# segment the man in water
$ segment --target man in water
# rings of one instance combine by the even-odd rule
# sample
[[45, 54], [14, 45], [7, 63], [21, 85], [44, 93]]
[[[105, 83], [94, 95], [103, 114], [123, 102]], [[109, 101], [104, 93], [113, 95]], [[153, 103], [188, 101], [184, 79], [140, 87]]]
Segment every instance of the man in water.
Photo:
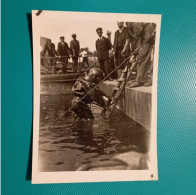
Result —
[[90, 120], [90, 119], [94, 119], [94, 117], [90, 108], [88, 105], [94, 102], [95, 104], [100, 106], [101, 107], [105, 107], [105, 106], [108, 100], [109, 102], [109, 97], [97, 87], [95, 87], [104, 77], [103, 72], [98, 68], [91, 68], [91, 69], [87, 71], [84, 75], [80, 76], [72, 88], [72, 91], [74, 95], [74, 97], [72, 101], [72, 111], [76, 114], [79, 119]]

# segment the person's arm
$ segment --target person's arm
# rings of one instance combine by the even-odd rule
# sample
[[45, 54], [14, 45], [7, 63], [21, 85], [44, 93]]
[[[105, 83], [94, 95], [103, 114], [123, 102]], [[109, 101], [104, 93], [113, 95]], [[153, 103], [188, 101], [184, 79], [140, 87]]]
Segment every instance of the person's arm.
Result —
[[125, 55], [125, 51], [127, 50], [129, 46], [131, 41], [130, 38], [126, 38], [125, 44], [123, 49], [121, 53], [121, 55]]

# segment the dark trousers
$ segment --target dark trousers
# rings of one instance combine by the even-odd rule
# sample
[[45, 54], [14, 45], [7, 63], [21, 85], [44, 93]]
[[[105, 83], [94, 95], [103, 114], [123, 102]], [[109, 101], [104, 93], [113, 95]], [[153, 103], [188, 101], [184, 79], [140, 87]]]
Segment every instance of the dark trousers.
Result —
[[84, 62], [89, 68], [88, 57], [83, 57], [82, 64], [82, 68], [84, 68]]
[[150, 64], [150, 57], [152, 49], [152, 45], [149, 43], [147, 43], [143, 45], [141, 49], [140, 47], [137, 58], [137, 71], [136, 82], [140, 82], [145, 83], [147, 71]]
[[62, 64], [62, 72], [65, 73], [67, 72], [68, 58], [69, 57], [62, 57], [60, 60]]
[[78, 64], [78, 57], [72, 57], [73, 63], [73, 72], [77, 72]]
[[[109, 59], [109, 71], [112, 72], [115, 68], [115, 64], [114, 59], [115, 58], [111, 57]], [[111, 75], [112, 79], [117, 79], [118, 77], [117, 71], [113, 72]]]
[[109, 73], [109, 59], [99, 59], [99, 64], [100, 68], [104, 73], [106, 77]]
[[[54, 66], [56, 66], [56, 59], [51, 58], [51, 60], [49, 57], [48, 62], [48, 67], [50, 72], [52, 70], [50, 69]], [[52, 55], [52, 57], [53, 57], [53, 56]]]

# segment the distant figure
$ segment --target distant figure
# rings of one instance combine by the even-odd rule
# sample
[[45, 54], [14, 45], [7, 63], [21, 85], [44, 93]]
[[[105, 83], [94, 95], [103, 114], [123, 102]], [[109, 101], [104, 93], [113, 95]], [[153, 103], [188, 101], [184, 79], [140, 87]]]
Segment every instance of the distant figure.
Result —
[[[132, 51], [136, 51], [136, 52], [133, 57], [134, 58], [136, 59], [137, 67], [137, 73], [135, 81], [128, 86], [132, 88], [137, 87], [145, 85], [146, 81], [147, 70], [151, 62], [150, 63], [152, 51], [155, 39], [155, 25], [151, 23], [136, 23], [128, 22], [126, 23], [128, 31], [128, 32], [125, 45], [122, 51], [123, 54], [131, 42], [132, 47]], [[149, 86], [149, 85], [150, 84], [146, 85]]]
[[64, 41], [64, 37], [62, 35], [60, 38], [60, 42], [58, 43], [58, 47], [57, 52], [60, 57], [60, 58], [62, 65], [62, 73], [66, 73], [67, 72], [68, 58], [69, 60], [71, 55], [70, 50], [68, 44]]
[[[108, 30], [106, 34], [107, 34], [107, 37], [109, 40], [112, 48], [109, 50], [109, 72], [110, 72], [114, 71], [115, 67], [115, 64], [113, 52], [113, 46], [111, 40], [111, 31]], [[118, 78], [117, 71], [115, 71], [115, 72], [111, 74], [112, 79], [117, 79]]]
[[[123, 57], [121, 53], [124, 47], [126, 41], [127, 33], [127, 29], [124, 25], [124, 22], [120, 21], [118, 22], [117, 23], [119, 29], [115, 32], [114, 41], [114, 53], [117, 67], [118, 66], [119, 66], [128, 55], [126, 52], [124, 55]], [[123, 64], [120, 68], [120, 69], [124, 69], [125, 67]]]
[[[104, 73], [106, 77], [109, 73], [109, 50], [111, 49], [111, 45], [109, 39], [101, 35], [103, 34], [102, 29], [103, 28], [97, 28], [96, 31], [98, 35], [98, 39], [96, 41], [96, 45], [97, 55], [99, 62], [100, 69], [104, 72]], [[112, 80], [111, 76], [110, 76], [106, 79], [111, 80]]]
[[72, 39], [70, 42], [70, 49], [72, 53], [73, 67], [73, 72], [75, 72], [79, 71], [78, 68], [78, 60], [80, 47], [80, 43], [79, 42], [76, 38], [76, 34], [72, 34], [73, 41]]
[[48, 58], [49, 57], [47, 60], [47, 61], [49, 65], [49, 71], [50, 71], [52, 66], [55, 66], [56, 62], [56, 61], [55, 57], [57, 56], [57, 52], [56, 52], [54, 43], [51, 42], [51, 39], [47, 39], [46, 44], [45, 43], [44, 48], [42, 52], [42, 54], [43, 58], [46, 54]]
[[85, 69], [85, 68], [84, 64], [88, 65], [86, 66], [89, 67], [88, 58], [88, 56], [87, 51], [86, 51], [82, 48], [81, 47], [81, 51], [80, 55], [82, 58], [82, 64], [81, 64], [83, 69]]

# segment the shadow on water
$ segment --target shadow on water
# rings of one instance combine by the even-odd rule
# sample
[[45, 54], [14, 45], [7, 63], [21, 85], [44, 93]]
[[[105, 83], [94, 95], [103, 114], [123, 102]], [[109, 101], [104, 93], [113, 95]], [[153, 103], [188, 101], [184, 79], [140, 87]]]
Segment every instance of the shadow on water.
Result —
[[100, 115], [100, 108], [93, 105], [91, 108], [95, 117], [95, 121], [76, 121], [72, 115], [67, 116], [60, 119], [49, 129], [44, 128], [63, 112], [63, 111], [68, 109], [71, 96], [69, 95], [49, 95], [51, 96], [41, 95], [40, 118], [39, 150], [39, 167], [40, 171], [75, 171], [78, 167], [87, 163], [109, 160], [114, 156], [120, 153], [135, 151], [143, 153], [148, 152], [149, 144], [150, 132], [145, 129], [127, 116], [116, 109], [113, 114], [110, 122], [104, 121]]

